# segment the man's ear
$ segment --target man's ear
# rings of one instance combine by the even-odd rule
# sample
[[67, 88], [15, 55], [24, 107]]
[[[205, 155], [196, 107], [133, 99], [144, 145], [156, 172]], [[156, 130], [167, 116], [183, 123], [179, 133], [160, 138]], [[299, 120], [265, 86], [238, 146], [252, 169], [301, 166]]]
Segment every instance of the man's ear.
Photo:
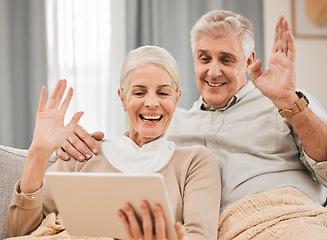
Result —
[[250, 72], [250, 66], [254, 63], [255, 57], [255, 51], [252, 51], [251, 55], [248, 57], [247, 62], [247, 67], [246, 74], [248, 75]]

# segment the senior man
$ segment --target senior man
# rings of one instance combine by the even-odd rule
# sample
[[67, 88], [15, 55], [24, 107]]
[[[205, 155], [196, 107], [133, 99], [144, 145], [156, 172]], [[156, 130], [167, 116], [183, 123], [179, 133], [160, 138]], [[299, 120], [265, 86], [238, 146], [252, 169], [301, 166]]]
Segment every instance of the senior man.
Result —
[[[327, 183], [327, 115], [318, 102], [308, 93], [296, 91], [295, 64], [295, 44], [286, 19], [282, 15], [276, 24], [275, 37], [268, 69], [261, 73], [261, 61], [255, 59], [253, 32], [252, 24], [248, 19], [228, 11], [218, 11], [207, 12], [196, 22], [191, 32], [191, 39], [197, 88], [201, 95], [190, 110], [177, 109], [166, 136], [179, 145], [191, 145], [202, 144], [213, 151], [219, 164], [221, 173], [222, 189], [221, 211], [218, 236], [222, 239], [248, 239], [254, 237], [261, 239], [322, 239], [327, 236], [327, 210], [322, 206], [326, 200], [325, 187]], [[76, 158], [82, 154], [88, 158], [90, 153], [81, 142], [77, 142], [74, 149], [68, 142], [76, 142], [77, 136], [82, 139], [92, 150], [94, 146], [90, 136], [81, 128], [62, 148]], [[68, 156], [60, 149], [57, 153], [63, 159]], [[252, 81], [247, 81], [247, 76], [251, 71]]]

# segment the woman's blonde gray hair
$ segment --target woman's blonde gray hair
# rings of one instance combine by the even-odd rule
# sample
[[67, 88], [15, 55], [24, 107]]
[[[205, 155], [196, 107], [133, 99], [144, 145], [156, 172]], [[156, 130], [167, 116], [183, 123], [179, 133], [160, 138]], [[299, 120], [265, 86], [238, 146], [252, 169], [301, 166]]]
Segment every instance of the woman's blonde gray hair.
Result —
[[120, 80], [120, 87], [124, 93], [128, 90], [129, 86], [129, 78], [132, 72], [137, 68], [141, 66], [144, 66], [148, 64], [153, 64], [163, 68], [168, 72], [171, 77], [172, 83], [177, 92], [180, 87], [180, 78], [178, 66], [176, 61], [168, 51], [161, 47], [153, 46], [145, 45], [147, 46], [142, 46], [136, 49], [131, 51], [126, 57], [123, 64], [121, 69]]
[[242, 16], [229, 11], [221, 10], [215, 10], [209, 12], [205, 14], [196, 22], [191, 31], [191, 44], [193, 55], [196, 47], [196, 41], [202, 37], [209, 35], [218, 38], [224, 37], [230, 34], [235, 33], [240, 35], [242, 42], [242, 46], [245, 57], [248, 58], [254, 50], [254, 44], [253, 27], [251, 22], [246, 18]]

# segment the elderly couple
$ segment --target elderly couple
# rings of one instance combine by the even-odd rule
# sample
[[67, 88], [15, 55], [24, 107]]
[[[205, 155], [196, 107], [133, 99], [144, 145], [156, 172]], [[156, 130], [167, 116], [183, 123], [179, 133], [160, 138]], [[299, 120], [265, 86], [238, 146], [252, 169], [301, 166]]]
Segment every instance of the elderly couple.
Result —
[[[327, 115], [316, 100], [307, 93], [297, 92], [295, 88], [295, 44], [286, 19], [282, 15], [276, 24], [275, 37], [268, 70], [261, 72], [261, 60], [255, 60], [253, 32], [251, 21], [231, 12], [218, 10], [206, 13], [196, 23], [191, 32], [191, 40], [197, 88], [201, 95], [190, 110], [176, 108], [181, 95], [178, 67], [172, 56], [164, 49], [152, 46], [144, 46], [130, 52], [123, 63], [118, 94], [129, 117], [129, 130], [116, 141], [96, 141], [77, 124], [83, 113], [76, 113], [68, 125], [64, 126], [63, 120], [73, 93], [71, 88], [63, 100], [67, 81], [61, 79], [46, 102], [46, 88], [42, 89], [39, 104], [33, 141], [29, 149], [25, 168], [21, 179], [17, 182], [9, 209], [7, 223], [8, 235], [12, 237], [30, 234], [41, 225], [46, 216], [57, 211], [47, 185], [43, 181], [49, 157], [58, 148], [57, 155], [66, 160], [69, 153], [77, 159], [83, 154], [88, 161], [59, 160], [48, 171], [90, 171], [151, 173], [156, 172], [162, 174], [166, 183], [176, 220], [175, 228], [179, 239], [319, 239], [325, 239], [327, 235], [327, 210], [321, 205], [325, 202], [324, 187], [327, 183]], [[145, 200], [141, 203], [142, 223], [137, 220], [131, 205], [126, 203], [118, 214], [130, 239], [167, 239], [165, 233], [165, 222], [160, 204], [151, 208]], [[102, 140], [103, 136], [99, 132], [92, 137]], [[246, 81], [250, 72], [253, 81]], [[83, 144], [93, 150], [93, 155]], [[75, 139], [85, 141], [76, 143]], [[69, 142], [75, 142], [72, 147]]]

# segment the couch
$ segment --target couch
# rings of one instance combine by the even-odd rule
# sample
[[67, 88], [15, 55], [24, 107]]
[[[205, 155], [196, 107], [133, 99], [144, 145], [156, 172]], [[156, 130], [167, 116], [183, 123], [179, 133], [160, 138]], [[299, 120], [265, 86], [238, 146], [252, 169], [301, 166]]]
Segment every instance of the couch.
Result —
[[[26, 159], [27, 150], [18, 149], [14, 148], [7, 147], [0, 145], [0, 177], [1, 175], [0, 187], [0, 239], [3, 239], [7, 237], [6, 228], [6, 217], [9, 204], [11, 199], [14, 186], [18, 179], [21, 177], [25, 163]], [[49, 166], [50, 165], [55, 162], [56, 157], [52, 156], [49, 162]]]

